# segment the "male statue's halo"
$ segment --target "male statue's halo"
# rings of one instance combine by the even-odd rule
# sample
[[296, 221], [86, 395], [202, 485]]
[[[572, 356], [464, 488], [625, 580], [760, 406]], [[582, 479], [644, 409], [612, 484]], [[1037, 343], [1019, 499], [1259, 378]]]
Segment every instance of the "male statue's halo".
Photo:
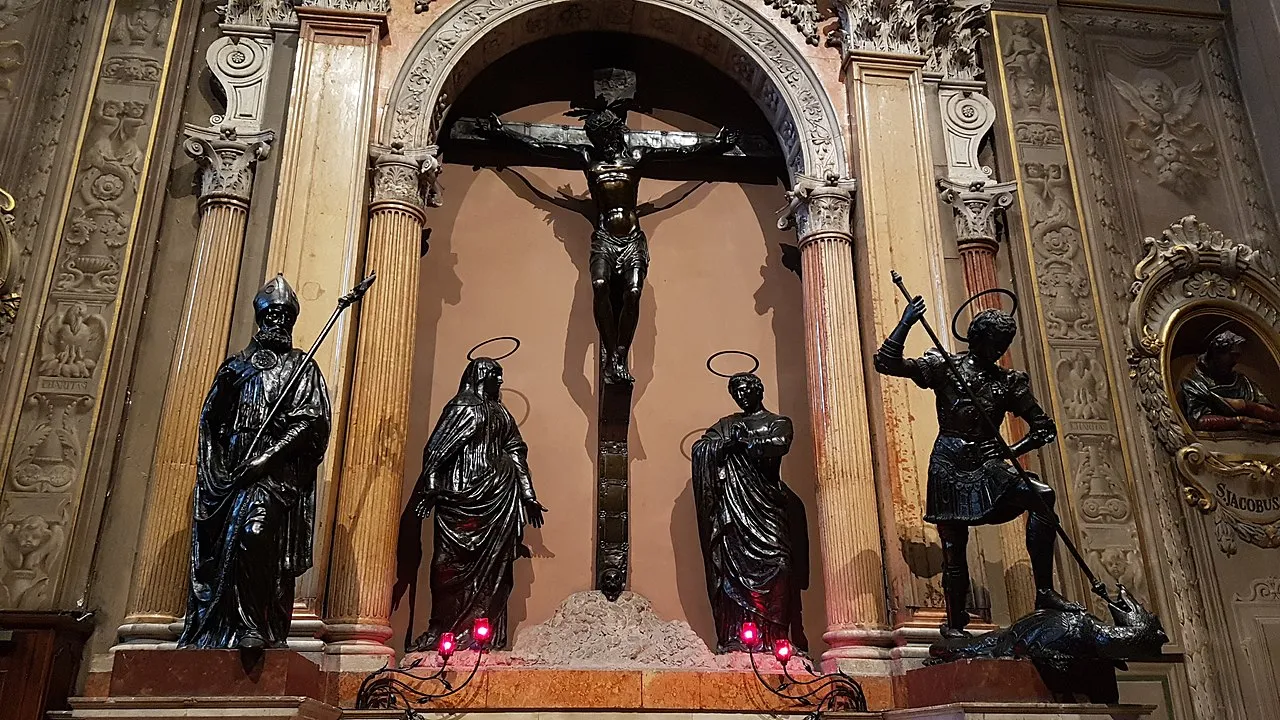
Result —
[[[708, 371], [717, 376], [725, 378], [732, 378], [734, 374], [754, 373], [760, 366], [760, 361], [758, 357], [748, 352], [737, 350], [723, 350], [713, 354], [707, 359], [706, 364]], [[742, 373], [726, 374], [718, 371], [712, 366], [715, 359], [725, 355], [737, 355], [750, 358], [754, 364], [750, 369]]]
[[1012, 302], [1012, 307], [1007, 314], [1016, 318], [1019, 304], [1018, 296], [1012, 291], [1004, 288], [992, 288], [980, 292], [972, 296], [963, 303], [954, 313], [951, 322], [951, 329], [954, 336], [962, 342], [968, 343], [969, 339], [959, 331], [957, 323], [961, 313], [975, 301], [980, 298], [990, 294], [1001, 294], [1010, 298]]

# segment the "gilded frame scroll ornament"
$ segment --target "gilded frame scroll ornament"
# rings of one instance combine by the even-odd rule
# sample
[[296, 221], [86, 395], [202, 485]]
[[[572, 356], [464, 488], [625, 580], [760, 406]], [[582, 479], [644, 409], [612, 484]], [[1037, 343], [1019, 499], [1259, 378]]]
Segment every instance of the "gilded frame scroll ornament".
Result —
[[1134, 268], [1128, 326], [1130, 376], [1136, 387], [1140, 406], [1160, 445], [1171, 455], [1185, 501], [1205, 514], [1213, 514], [1220, 550], [1234, 555], [1236, 538], [1261, 548], [1280, 548], [1280, 507], [1251, 512], [1235, 501], [1223, 502], [1223, 497], [1238, 499], [1221, 481], [1243, 482], [1273, 494], [1280, 493], [1280, 447], [1275, 443], [1221, 442], [1196, 435], [1174, 403], [1177, 387], [1173, 364], [1173, 340], [1181, 325], [1198, 315], [1214, 314], [1246, 327], [1264, 342], [1272, 358], [1280, 358], [1280, 286], [1276, 281], [1276, 263], [1269, 253], [1231, 239], [1191, 215], [1169, 226], [1158, 236], [1144, 239], [1145, 256]]
[[14, 322], [21, 299], [21, 295], [17, 285], [17, 259], [20, 251], [13, 233], [15, 201], [11, 194], [0, 188], [0, 329]]

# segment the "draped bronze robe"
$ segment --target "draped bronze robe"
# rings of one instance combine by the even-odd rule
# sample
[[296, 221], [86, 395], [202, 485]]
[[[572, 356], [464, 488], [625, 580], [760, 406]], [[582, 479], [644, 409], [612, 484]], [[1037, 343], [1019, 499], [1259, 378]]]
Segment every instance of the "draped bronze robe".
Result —
[[[311, 567], [316, 474], [330, 438], [330, 405], [324, 380], [315, 361], [309, 361], [254, 449], [254, 456], [265, 452], [271, 457], [264, 477], [242, 488], [233, 482], [237, 471], [249, 460], [248, 447], [286, 383], [305, 358], [305, 353], [296, 349], [280, 356], [278, 365], [261, 371], [249, 361], [258, 347], [254, 342], [244, 351], [223, 361], [207, 396], [200, 417], [188, 607], [179, 647], [232, 648], [247, 634], [258, 634], [269, 648], [283, 646], [288, 635], [296, 578]], [[246, 532], [251, 523], [261, 523], [265, 530], [259, 534]]]
[[[794, 436], [790, 419], [764, 410], [754, 415], [737, 414], [721, 419], [693, 446], [693, 487], [707, 583], [718, 639], [718, 653], [743, 649], [737, 635], [742, 622], [756, 622], [767, 647], [776, 639], [788, 639], [800, 650], [808, 649], [801, 623], [800, 591], [808, 586], [808, 542], [803, 502], [781, 481], [780, 466]], [[751, 442], [747, 448], [731, 448], [730, 429], [737, 422], [748, 426]]]
[[[459, 393], [445, 407], [425, 449], [423, 469], [413, 496], [434, 493], [434, 546], [430, 573], [431, 615], [427, 631], [409, 644], [411, 650], [435, 649], [441, 633], [453, 632], [460, 648], [470, 645], [473, 620], [482, 617], [490, 619], [493, 647], [504, 647], [507, 640], [507, 603], [513, 587], [513, 564], [517, 557], [529, 557], [529, 550], [522, 544], [526, 521], [525, 502], [536, 502], [527, 462], [527, 449], [513, 417], [500, 401], [483, 399], [465, 377]], [[421, 555], [419, 523], [412, 513], [412, 500], [402, 519], [400, 543], [400, 577], [416, 571]]]

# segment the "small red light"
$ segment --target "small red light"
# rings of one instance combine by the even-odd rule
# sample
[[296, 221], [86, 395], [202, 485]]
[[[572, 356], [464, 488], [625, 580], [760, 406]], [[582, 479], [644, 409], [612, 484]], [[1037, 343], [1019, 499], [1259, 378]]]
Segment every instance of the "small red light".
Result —
[[455, 637], [453, 633], [442, 633], [439, 639], [438, 646], [438, 652], [440, 656], [447, 658], [451, 656], [456, 648]]
[[793, 649], [790, 643], [787, 639], [776, 639], [773, 645], [773, 653], [776, 659], [781, 663], [785, 665], [793, 654]]
[[476, 618], [473, 624], [472, 634], [476, 644], [484, 646], [490, 643], [492, 630], [488, 618]]
[[749, 648], [755, 648], [759, 642], [759, 631], [757, 625], [752, 622], [743, 622], [740, 628], [740, 639], [743, 644]]

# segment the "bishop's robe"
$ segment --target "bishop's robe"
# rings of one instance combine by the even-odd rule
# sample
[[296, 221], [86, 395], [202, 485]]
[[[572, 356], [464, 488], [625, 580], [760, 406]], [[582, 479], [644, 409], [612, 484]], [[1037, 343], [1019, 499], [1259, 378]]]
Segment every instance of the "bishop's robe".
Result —
[[[185, 624], [179, 647], [232, 648], [248, 633], [263, 638], [267, 647], [283, 647], [288, 636], [296, 578], [311, 567], [317, 470], [329, 441], [330, 409], [325, 382], [317, 365], [298, 350], [263, 356], [255, 341], [246, 350], [227, 359], [217, 372], [200, 415], [189, 594]], [[249, 446], [290, 377], [302, 365], [300, 376], [254, 448], [254, 456], [266, 452], [270, 457], [264, 477], [248, 485], [236, 484], [236, 473], [249, 459]], [[275, 367], [259, 368], [251, 360], [275, 355]]]

